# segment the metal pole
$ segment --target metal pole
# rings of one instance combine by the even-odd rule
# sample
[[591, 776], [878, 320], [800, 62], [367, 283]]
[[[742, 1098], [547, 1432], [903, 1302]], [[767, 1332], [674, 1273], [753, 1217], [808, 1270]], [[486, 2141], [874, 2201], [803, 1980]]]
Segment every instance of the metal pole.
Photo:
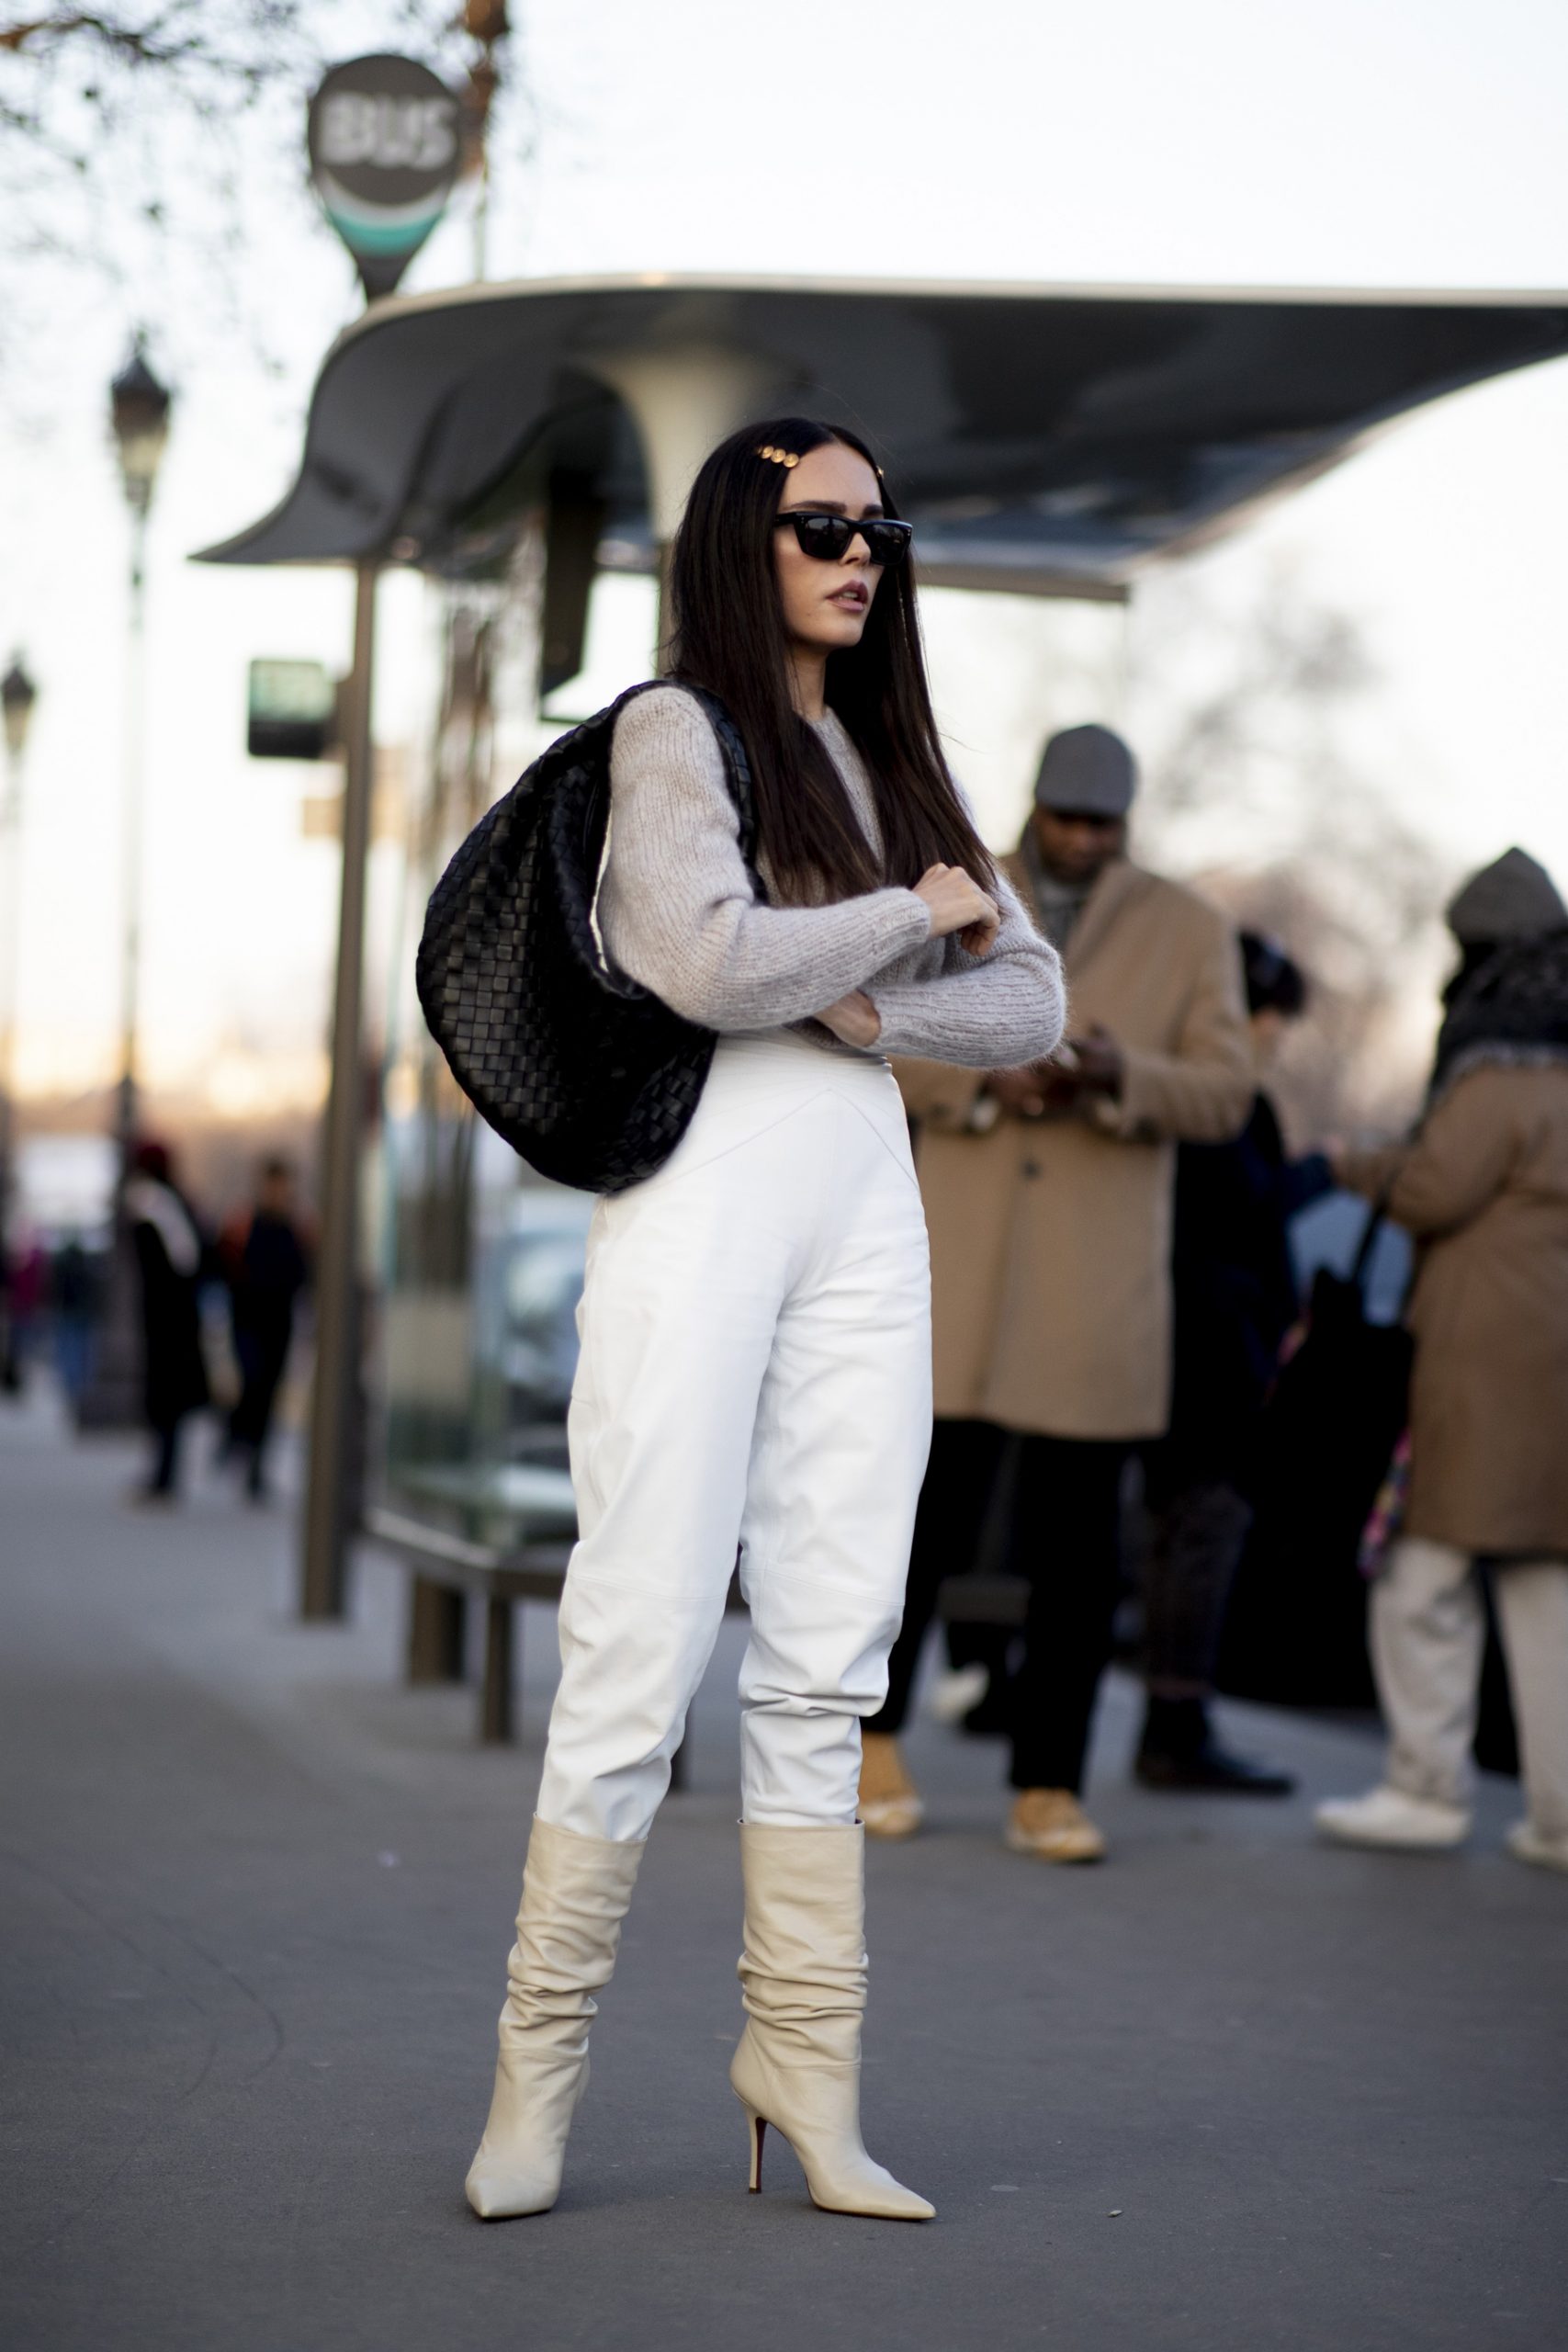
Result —
[[0, 817], [0, 857], [3, 861], [3, 898], [0, 901], [0, 1248], [4, 1243], [12, 1190], [15, 1145], [15, 1064], [19, 967], [20, 890], [19, 882], [22, 752], [6, 748], [6, 793]]
[[82, 1429], [124, 1429], [141, 1419], [138, 1284], [125, 1199], [139, 1125], [139, 1015], [145, 783], [145, 599], [146, 503], [132, 504], [125, 713], [121, 888], [119, 1068], [115, 1103], [116, 1185], [105, 1298], [90, 1380], [77, 1401], [77, 1421]]
[[367, 560], [357, 567], [354, 657], [344, 700], [344, 771], [340, 919], [332, 1033], [331, 1072], [322, 1159], [321, 1239], [316, 1294], [317, 1335], [300, 1565], [299, 1613], [305, 1620], [333, 1620], [344, 1615], [346, 1555], [358, 1503], [360, 1345], [358, 1242], [358, 1204], [365, 1086], [362, 1044], [364, 933], [373, 778], [372, 692], [378, 566]]
[[476, 283], [483, 283], [487, 273], [488, 222], [490, 193], [490, 169], [488, 156], [488, 139], [482, 139], [478, 171], [478, 183], [472, 221], [473, 247], [473, 276]]
[[126, 709], [126, 780], [124, 814], [120, 1068], [116, 1125], [121, 1184], [127, 1180], [138, 1124], [139, 1023], [145, 783], [145, 554], [147, 518], [144, 509], [133, 514]]

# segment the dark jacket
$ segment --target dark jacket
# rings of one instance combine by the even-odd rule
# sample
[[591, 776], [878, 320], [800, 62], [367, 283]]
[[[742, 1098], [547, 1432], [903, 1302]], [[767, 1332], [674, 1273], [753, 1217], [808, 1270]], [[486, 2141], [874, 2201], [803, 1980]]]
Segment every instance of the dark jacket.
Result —
[[185, 1414], [206, 1406], [210, 1396], [200, 1341], [199, 1296], [201, 1283], [210, 1270], [207, 1246], [199, 1227], [182, 1196], [164, 1185], [188, 1218], [197, 1244], [194, 1266], [176, 1265], [156, 1217], [137, 1214], [136, 1203], [152, 1180], [140, 1179], [129, 1191], [131, 1238], [141, 1277], [143, 1340], [144, 1408], [149, 1424], [158, 1430], [175, 1426]]
[[296, 1299], [310, 1279], [310, 1261], [299, 1230], [292, 1219], [258, 1207], [233, 1222], [223, 1233], [220, 1251], [230, 1292], [235, 1330], [286, 1340], [291, 1328]]
[[1266, 1094], [1258, 1092], [1243, 1133], [1228, 1144], [1183, 1144], [1178, 1156], [1172, 1263], [1175, 1300], [1172, 1443], [1192, 1457], [1193, 1471], [1217, 1477], [1238, 1476], [1278, 1363], [1280, 1344], [1298, 1316], [1300, 1303], [1287, 1236], [1290, 1218], [1333, 1185], [1327, 1162], [1316, 1154], [1293, 1163], [1287, 1156], [1277, 1115]]

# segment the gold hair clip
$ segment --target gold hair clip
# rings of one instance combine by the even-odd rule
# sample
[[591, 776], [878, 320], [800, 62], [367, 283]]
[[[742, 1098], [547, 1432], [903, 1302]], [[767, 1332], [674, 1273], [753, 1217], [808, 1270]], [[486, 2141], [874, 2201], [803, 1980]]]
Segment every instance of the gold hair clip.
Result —
[[798, 454], [765, 444], [754, 452], [760, 458], [779, 464], [792, 470], [800, 461]]

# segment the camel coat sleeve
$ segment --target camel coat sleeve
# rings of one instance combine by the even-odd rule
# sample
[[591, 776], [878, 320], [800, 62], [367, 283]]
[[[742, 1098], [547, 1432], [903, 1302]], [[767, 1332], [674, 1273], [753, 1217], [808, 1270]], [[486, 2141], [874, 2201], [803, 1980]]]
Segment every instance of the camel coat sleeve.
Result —
[[1248, 1040], [1235, 936], [1227, 924], [1212, 921], [1177, 1036], [1171, 1047], [1150, 1048], [1134, 1043], [1124, 1046], [1124, 1077], [1120, 1099], [1098, 1106], [1101, 1125], [1124, 1138], [1224, 1143], [1239, 1133], [1252, 1106], [1257, 1080]]
[[1255, 1089], [1234, 932], [1222, 915], [1187, 890], [1120, 860], [1102, 877], [1067, 943], [1066, 960], [1077, 1033], [1101, 1026], [1118, 1040], [1125, 1056], [1126, 1101], [1055, 1119], [974, 1121], [977, 1079], [924, 1060], [899, 1063], [897, 1072], [919, 1130], [916, 1160], [931, 1232], [937, 1413], [1066, 1438], [1141, 1441], [1165, 1429], [1169, 1399], [1171, 1199], [1177, 1136], [1231, 1136], [1245, 1124]]
[[1371, 1198], [1382, 1198], [1388, 1215], [1416, 1238], [1429, 1239], [1470, 1223], [1505, 1186], [1518, 1152], [1519, 1139], [1512, 1122], [1474, 1116], [1475, 1088], [1469, 1097], [1459, 1088], [1437, 1107], [1414, 1143], [1348, 1158], [1340, 1170], [1347, 1186]]
[[1341, 1171], [1355, 1189], [1386, 1198], [1390, 1213], [1419, 1243], [1418, 1270], [1405, 1317], [1416, 1340], [1411, 1406], [1411, 1470], [1405, 1524], [1409, 1533], [1497, 1557], [1568, 1557], [1568, 1068], [1487, 1065], [1462, 1076], [1438, 1102], [1411, 1145], [1354, 1158]]

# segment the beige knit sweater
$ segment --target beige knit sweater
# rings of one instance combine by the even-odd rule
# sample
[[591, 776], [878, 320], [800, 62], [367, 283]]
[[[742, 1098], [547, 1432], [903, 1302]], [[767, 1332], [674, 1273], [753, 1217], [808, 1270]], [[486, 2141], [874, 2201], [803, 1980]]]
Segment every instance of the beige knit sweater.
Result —
[[[1002, 880], [1000, 934], [985, 958], [971, 957], [953, 936], [932, 940], [925, 903], [899, 886], [817, 907], [758, 904], [739, 850], [739, 822], [715, 733], [696, 699], [677, 687], [662, 687], [636, 697], [618, 718], [612, 751], [611, 839], [598, 906], [605, 949], [620, 967], [688, 1019], [720, 1033], [752, 1035], [795, 1026], [825, 1048], [852, 1052], [811, 1018], [857, 988], [872, 998], [883, 1025], [874, 1053], [914, 1055], [977, 1068], [1015, 1066], [1050, 1053], [1063, 1034], [1065, 994], [1059, 961]], [[816, 726], [869, 840], [881, 848], [871, 786], [859, 755], [841, 724], [831, 713]]]

